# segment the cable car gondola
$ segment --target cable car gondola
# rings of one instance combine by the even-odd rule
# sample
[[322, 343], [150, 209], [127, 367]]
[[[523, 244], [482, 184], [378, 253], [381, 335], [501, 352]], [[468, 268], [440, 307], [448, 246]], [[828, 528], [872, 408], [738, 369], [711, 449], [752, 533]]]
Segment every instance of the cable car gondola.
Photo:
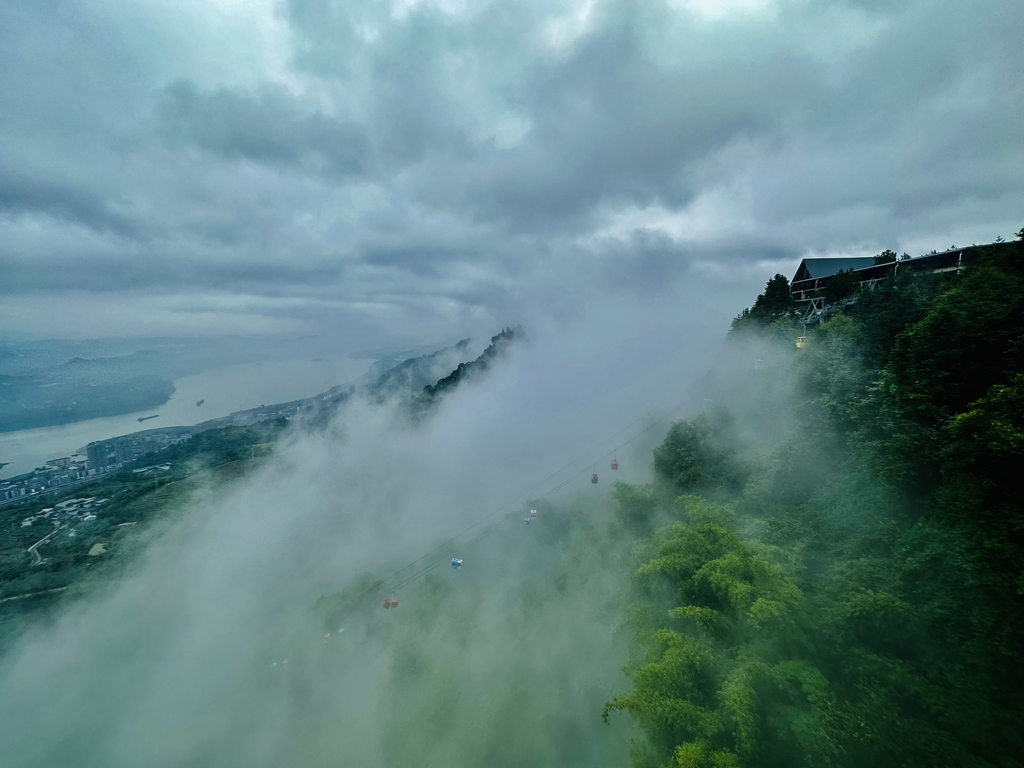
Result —
[[616, 472], [619, 468], [619, 463], [617, 459], [613, 457], [611, 461], [611, 469]]
[[451, 567], [456, 570], [461, 569], [463, 564], [463, 559], [459, 558], [453, 557], [451, 561]]
[[529, 515], [529, 520], [536, 520], [537, 518], [538, 513], [536, 509], [531, 509]]
[[383, 605], [384, 609], [397, 608], [398, 604], [398, 598], [384, 598]]
[[591, 482], [592, 484], [596, 484], [599, 482], [599, 478], [597, 473], [593, 473], [591, 477]]

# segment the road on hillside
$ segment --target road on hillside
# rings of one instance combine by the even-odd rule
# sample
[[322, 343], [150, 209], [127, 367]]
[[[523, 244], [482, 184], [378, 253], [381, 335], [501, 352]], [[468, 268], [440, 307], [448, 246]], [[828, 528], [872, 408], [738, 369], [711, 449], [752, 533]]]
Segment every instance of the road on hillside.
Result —
[[60, 526], [43, 538], [29, 547], [28, 550], [33, 559], [33, 565], [40, 565], [43, 561], [43, 560], [38, 551], [38, 547], [54, 536], [61, 530], [69, 526], [66, 522], [65, 524]]

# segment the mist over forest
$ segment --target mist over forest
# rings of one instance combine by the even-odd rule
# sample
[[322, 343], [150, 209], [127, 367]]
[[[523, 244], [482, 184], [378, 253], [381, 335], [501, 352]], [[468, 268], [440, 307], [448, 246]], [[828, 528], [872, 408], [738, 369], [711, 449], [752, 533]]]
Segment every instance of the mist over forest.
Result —
[[1024, 228], [1024, 4], [1019, 0], [153, 0], [2, 0], [0, 21], [0, 768], [526, 767], [737, 768], [1024, 768]]
[[[275, 435], [272, 453], [241, 451], [236, 464], [253, 465], [232, 479], [219, 476], [197, 485], [162, 517], [146, 511], [176, 484], [140, 486], [127, 518], [152, 520], [132, 543], [119, 532], [105, 540], [121, 558], [112, 573], [83, 572], [86, 582], [4, 644], [1, 747], [17, 764], [152, 765], [205, 764], [335, 764], [340, 760], [369, 765], [469, 762], [611, 765], [628, 760], [627, 724], [603, 725], [600, 708], [624, 687], [628, 640], [616, 627], [629, 577], [617, 540], [605, 492], [612, 479], [608, 461], [619, 445], [617, 478], [649, 478], [649, 455], [672, 415], [657, 403], [679, 406], [711, 346], [696, 339], [680, 350], [664, 310], [641, 322], [595, 315], [576, 327], [535, 325], [498, 336], [475, 364], [459, 366], [420, 393], [403, 386], [408, 364], [385, 374], [375, 397], [352, 398], [327, 419]], [[56, 716], [63, 724], [58, 739], [40, 739], [39, 729]], [[466, 565], [454, 572], [448, 563], [457, 552]], [[385, 597], [399, 598], [397, 610], [382, 610]], [[531, 504], [540, 518], [525, 526]], [[602, 484], [589, 482], [594, 462]]]
[[1020, 607], [1020, 497], [1011, 478], [1021, 454], [1020, 357], [1024, 295], [1021, 244], [982, 247], [960, 273], [891, 275], [818, 326], [801, 326], [802, 313], [774, 278], [717, 349], [690, 345], [673, 355], [663, 326], [608, 317], [570, 328], [506, 329], [479, 358], [433, 385], [347, 400], [328, 419], [284, 429], [269, 452], [229, 480], [196, 484], [171, 515], [153, 521], [115, 573], [64, 599], [7, 643], [0, 669], [0, 746], [11, 765], [626, 765], [643, 766], [1016, 765], [1021, 754]]

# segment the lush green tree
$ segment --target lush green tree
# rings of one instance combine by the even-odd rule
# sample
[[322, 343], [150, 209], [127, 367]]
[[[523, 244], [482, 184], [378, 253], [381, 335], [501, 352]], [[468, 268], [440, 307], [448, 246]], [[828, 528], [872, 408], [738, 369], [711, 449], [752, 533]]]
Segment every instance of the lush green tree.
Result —
[[[1007, 243], [968, 249], [966, 270], [937, 276], [909, 270], [883, 281], [810, 333], [811, 343], [795, 359], [794, 424], [775, 446], [742, 447], [736, 426], [706, 418], [676, 424], [654, 455], [658, 475], [727, 506], [685, 499], [683, 520], [656, 531], [637, 551], [646, 553], [636, 572], [636, 658], [629, 669], [634, 690], [609, 702], [605, 716], [620, 708], [633, 714], [649, 738], [634, 751], [635, 765], [852, 766], [1024, 766], [1024, 556], [1024, 506], [1017, 476], [1024, 460], [1024, 246]], [[672, 516], [648, 510], [645, 519], [664, 521]]]
[[689, 519], [659, 530], [654, 539], [654, 557], [635, 571], [640, 592], [667, 608], [652, 628], [647, 654], [632, 667], [633, 692], [615, 698], [605, 706], [605, 720], [616, 710], [627, 710], [646, 728], [651, 744], [644, 757], [650, 764], [688, 766], [734, 766], [754, 764], [802, 766], [829, 764], [840, 750], [832, 732], [838, 724], [829, 683], [813, 664], [793, 657], [803, 643], [802, 619], [804, 595], [776, 549], [746, 539], [732, 530], [729, 511], [693, 496], [678, 499]]
[[736, 438], [732, 428], [732, 417], [726, 411], [716, 410], [711, 417], [703, 413], [692, 420], [680, 419], [672, 425], [664, 441], [654, 452], [654, 468], [658, 475], [674, 484], [681, 491], [702, 491], [711, 493], [738, 489], [743, 481], [744, 469], [735, 452]]
[[748, 327], [762, 327], [782, 318], [788, 318], [797, 311], [796, 303], [791, 294], [789, 282], [786, 277], [778, 273], [768, 281], [764, 291], [756, 298], [752, 308], [744, 309], [742, 313], [733, 320], [731, 331], [741, 330]]
[[990, 570], [983, 578], [997, 582], [1008, 594], [1024, 595], [1024, 494], [1021, 489], [1021, 458], [1024, 454], [1024, 373], [1017, 373], [1008, 385], [995, 384], [986, 395], [950, 421], [942, 454], [943, 486], [941, 496], [944, 508], [955, 516], [957, 524], [971, 533], [971, 540]]
[[635, 538], [650, 536], [653, 532], [653, 527], [658, 509], [658, 499], [650, 486], [641, 486], [615, 481], [610, 494], [611, 500], [616, 513], [616, 521], [629, 535]]
[[855, 328], [857, 347], [869, 370], [876, 372], [883, 367], [898, 335], [911, 325], [919, 321], [927, 313], [939, 291], [952, 279], [950, 275], [934, 275], [903, 270], [877, 284], [873, 289], [860, 292], [856, 303], [846, 308], [844, 313], [856, 321]]
[[1007, 383], [1013, 368], [1019, 365], [1020, 340], [1024, 332], [1024, 273], [1009, 271], [991, 263], [971, 264], [955, 284], [936, 298], [925, 316], [895, 339], [890, 365], [900, 400], [927, 420], [935, 421], [964, 410], [968, 404], [982, 397], [994, 383]]
[[841, 269], [829, 278], [822, 290], [822, 294], [826, 303], [835, 303], [852, 295], [859, 289], [859, 280], [852, 269], [846, 270]]

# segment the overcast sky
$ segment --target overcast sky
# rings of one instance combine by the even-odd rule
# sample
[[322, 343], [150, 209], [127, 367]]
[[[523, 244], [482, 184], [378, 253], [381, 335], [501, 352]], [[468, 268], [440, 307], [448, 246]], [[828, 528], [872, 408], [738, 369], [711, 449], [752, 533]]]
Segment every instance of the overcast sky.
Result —
[[671, 2], [458, 0], [6, 0], [0, 4], [0, 334], [41, 337], [237, 333], [342, 333], [370, 343], [390, 339], [429, 341], [526, 320], [536, 311], [572, 311], [596, 296], [666, 297], [704, 280], [720, 293], [723, 313], [735, 313], [776, 269], [790, 273], [801, 255], [874, 253], [886, 247], [917, 253], [1011, 236], [1024, 222], [1024, 4], [1019, 0], [676, 0]]

